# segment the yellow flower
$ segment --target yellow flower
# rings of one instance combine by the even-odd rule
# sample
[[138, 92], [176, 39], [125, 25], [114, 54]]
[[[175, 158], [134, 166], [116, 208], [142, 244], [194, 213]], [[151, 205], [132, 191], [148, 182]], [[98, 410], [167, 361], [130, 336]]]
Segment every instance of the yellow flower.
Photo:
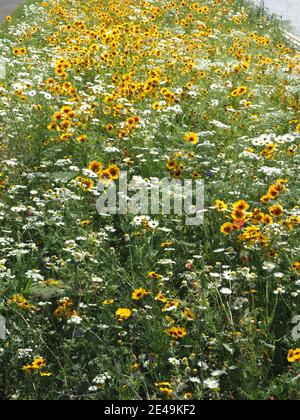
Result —
[[284, 210], [282, 206], [278, 204], [279, 205], [275, 205], [269, 208], [269, 211], [272, 216], [277, 217], [281, 217], [283, 214]]
[[268, 194], [267, 194], [270, 199], [270, 200], [274, 200], [275, 199], [279, 196], [280, 192], [280, 190], [278, 186], [274, 185], [275, 186], [270, 187], [268, 191]]
[[265, 216], [264, 214], [263, 222], [268, 225], [272, 225], [273, 223], [273, 218], [270, 216], [266, 214]]
[[261, 197], [261, 202], [263, 203], [267, 203], [272, 199], [268, 196], [270, 195], [265, 195]]
[[216, 200], [215, 203], [215, 209], [220, 212], [225, 211], [228, 209], [228, 205], [223, 201], [219, 200]]
[[155, 279], [159, 280], [163, 277], [161, 275], [155, 272], [149, 272], [147, 276], [147, 277], [151, 279]]
[[27, 53], [27, 49], [23, 47], [21, 48], [14, 47], [13, 50], [14, 55], [21, 56], [21, 55], [25, 55]]
[[164, 294], [163, 295], [160, 291], [156, 296], [155, 300], [157, 300], [163, 303], [166, 303], [167, 302], [167, 298]]
[[167, 242], [164, 242], [160, 244], [161, 248], [169, 248], [173, 246], [173, 242], [171, 241]]
[[244, 212], [242, 211], [246, 211], [250, 208], [249, 204], [245, 201], [243, 200], [241, 200], [239, 201], [235, 203], [234, 202], [233, 208], [234, 210], [238, 210]]
[[49, 280], [46, 280], [40, 283], [48, 287], [53, 286], [55, 286], [59, 284], [60, 282], [57, 280], [51, 279], [47, 279]]
[[299, 273], [300, 275], [300, 262], [296, 261], [292, 264], [292, 269]]
[[175, 160], [170, 160], [166, 162], [166, 168], [169, 170], [175, 170], [177, 168], [177, 164]]
[[86, 135], [79, 135], [81, 136], [77, 137], [77, 142], [81, 144], [86, 143], [88, 139]]
[[18, 295], [13, 295], [11, 299], [10, 300], [11, 303], [16, 304], [20, 308], [23, 310], [35, 310], [36, 308], [32, 305], [29, 304], [25, 298], [21, 295], [17, 294]]
[[238, 221], [245, 220], [246, 217], [246, 213], [244, 211], [236, 209], [237, 210], [233, 210], [232, 214], [231, 212], [231, 217], [232, 217], [234, 221]]
[[84, 192], [87, 192], [91, 190], [94, 186], [94, 182], [91, 180], [87, 178], [81, 178], [80, 182], [80, 186]]
[[116, 301], [113, 299], [108, 299], [102, 302], [104, 303], [102, 304], [106, 305], [110, 305], [114, 303]]
[[68, 106], [65, 106], [61, 108], [61, 113], [63, 113], [69, 115], [73, 112], [73, 111], [72, 107]]
[[105, 170], [100, 173], [99, 180], [100, 180], [102, 184], [110, 184], [112, 182], [112, 178], [111, 173], [107, 170]]
[[200, 179], [201, 177], [201, 173], [198, 171], [194, 171], [192, 175], [193, 179]]
[[193, 132], [189, 132], [184, 135], [184, 141], [192, 144], [195, 145], [199, 143], [199, 138], [198, 134]]
[[116, 180], [120, 178], [121, 171], [120, 170], [118, 166], [116, 165], [111, 165], [107, 170], [107, 171], [110, 175], [110, 177], [112, 180]]
[[222, 225], [220, 230], [222, 234], [229, 235], [234, 229], [234, 225], [231, 223], [227, 222]]
[[37, 356], [32, 363], [33, 364], [23, 366], [22, 368], [23, 372], [28, 373], [36, 371], [39, 371], [40, 376], [44, 377], [48, 377], [52, 376], [52, 373], [48, 372], [42, 372], [41, 369], [46, 366], [46, 360], [43, 358], [39, 356]]
[[74, 304], [68, 297], [61, 299], [57, 308], [52, 315], [59, 319], [66, 318], [70, 318], [73, 316], [78, 316], [78, 313], [71, 308], [75, 305]]
[[167, 395], [167, 396], [171, 396], [173, 393], [173, 391], [171, 387], [171, 383], [166, 381], [161, 381], [163, 382], [155, 383], [155, 386], [159, 388], [159, 391]]
[[152, 109], [157, 111], [161, 110], [162, 107], [161, 106], [159, 102], [156, 102], [152, 104]]
[[187, 335], [187, 331], [182, 327], [172, 327], [165, 330], [165, 332], [166, 334], [171, 336], [176, 339], [179, 339], [185, 337]]
[[111, 124], [107, 124], [106, 129], [109, 133], [110, 132], [114, 129], [114, 126]]
[[33, 361], [32, 366], [32, 368], [35, 370], [40, 370], [42, 368], [46, 365], [46, 360], [39, 356]]
[[88, 169], [98, 175], [101, 173], [103, 168], [101, 163], [97, 161], [93, 161], [88, 165]]
[[298, 348], [294, 350], [293, 349], [289, 350], [287, 359], [290, 363], [294, 363], [296, 362], [300, 363], [300, 348]]
[[155, 383], [155, 386], [158, 387], [162, 386], [166, 386], [170, 387], [171, 386], [170, 382], [164, 381], [163, 382]]
[[90, 220], [83, 220], [81, 221], [80, 222], [80, 226], [82, 227], [86, 227], [91, 225], [92, 223], [92, 221]]
[[51, 377], [53, 374], [49, 372], [41, 372], [39, 373], [41, 377]]
[[294, 146], [289, 146], [287, 150], [287, 154], [290, 156], [295, 156], [297, 153], [297, 145], [292, 145]]
[[138, 363], [134, 363], [129, 367], [133, 370], [135, 370], [140, 369], [141, 365]]
[[144, 296], [148, 296], [149, 294], [150, 293], [145, 290], [147, 289], [141, 288], [137, 289], [135, 289], [132, 294], [132, 299], [135, 300], [139, 300], [143, 298]]
[[234, 97], [240, 96], [246, 94], [248, 89], [244, 86], [241, 86], [235, 89], [231, 92], [231, 96]]
[[119, 308], [116, 312], [116, 316], [118, 320], [125, 320], [131, 317], [132, 313], [132, 311], [130, 309], [126, 308]]
[[161, 387], [159, 388], [160, 392], [164, 393], [168, 395], [172, 395], [173, 394], [173, 390], [170, 388], [165, 387]]
[[194, 315], [193, 311], [188, 308], [186, 308], [183, 313], [183, 314], [186, 319], [190, 321], [194, 321], [196, 318], [195, 313]]
[[23, 372], [28, 373], [33, 371], [34, 370], [32, 366], [33, 365], [26, 365], [22, 367]]
[[174, 310], [178, 308], [180, 304], [180, 301], [178, 300], [169, 300], [165, 305], [162, 310], [162, 312], [169, 312]]

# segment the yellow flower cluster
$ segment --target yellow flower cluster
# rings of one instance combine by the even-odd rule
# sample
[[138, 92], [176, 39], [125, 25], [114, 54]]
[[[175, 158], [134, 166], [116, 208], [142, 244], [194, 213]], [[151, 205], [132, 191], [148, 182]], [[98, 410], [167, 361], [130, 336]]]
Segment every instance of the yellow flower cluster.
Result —
[[53, 116], [52, 121], [49, 125], [48, 128], [50, 130], [55, 129], [59, 132], [69, 132], [71, 129], [73, 125], [73, 120], [74, 120], [76, 116], [76, 112], [73, 110], [71, 106], [63, 106], [60, 111], [55, 113]]
[[43, 377], [51, 377], [52, 375], [52, 373], [45, 371], [41, 370], [46, 366], [47, 362], [43, 357], [37, 356], [32, 363], [28, 365], [24, 365], [22, 368], [23, 372], [27, 373], [34, 372], [39, 372], [40, 376]]
[[22, 48], [18, 48], [17, 47], [13, 48], [13, 51], [14, 55], [18, 56], [22, 56], [26, 54], [27, 53], [27, 49], [23, 47]]
[[231, 94], [232, 97], [236, 97], [241, 96], [246, 94], [248, 89], [247, 88], [246, 86], [241, 86], [237, 88], [232, 91]]
[[74, 304], [71, 299], [67, 298], [64, 298], [59, 301], [59, 304], [55, 311], [54, 310], [53, 316], [59, 319], [65, 318], [69, 318], [78, 316], [78, 312], [73, 309]]
[[271, 185], [268, 191], [265, 195], [261, 197], [261, 202], [263, 203], [267, 203], [270, 201], [277, 199], [281, 193], [286, 191], [286, 185], [288, 182], [288, 180], [284, 179], [279, 179], [275, 184]]
[[21, 295], [17, 294], [15, 295], [14, 295], [10, 298], [9, 303], [16, 305], [21, 309], [24, 310], [36, 310], [36, 308], [32, 305], [28, 303], [28, 301]]
[[67, 69], [68, 71], [71, 67], [71, 63], [68, 60], [62, 59], [60, 59], [56, 61], [55, 74], [64, 80], [68, 79]]
[[187, 334], [187, 332], [185, 328], [181, 327], [174, 327], [176, 326], [169, 328], [165, 330], [165, 333], [176, 339], [180, 339], [186, 336]]

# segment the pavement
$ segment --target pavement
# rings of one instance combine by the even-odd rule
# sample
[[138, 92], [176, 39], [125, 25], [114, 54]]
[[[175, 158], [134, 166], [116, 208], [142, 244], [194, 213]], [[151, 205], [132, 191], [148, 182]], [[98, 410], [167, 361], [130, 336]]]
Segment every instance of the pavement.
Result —
[[0, 23], [2, 22], [4, 18], [15, 10], [18, 5], [22, 3], [22, 1], [20, 0], [0, 0]]
[[[298, 36], [300, 36], [300, 0], [251, 0], [258, 5], [263, 3], [270, 13], [274, 13], [286, 20], [290, 21], [292, 25], [292, 31]], [[13, 12], [16, 7], [23, 1], [21, 0], [0, 0], [0, 22], [8, 15]]]
[[256, 4], [260, 5], [262, 2], [268, 10], [270, 14], [275, 14], [281, 17], [285, 20], [290, 20], [292, 27], [291, 31], [299, 37], [300, 35], [300, 0], [253, 0]]

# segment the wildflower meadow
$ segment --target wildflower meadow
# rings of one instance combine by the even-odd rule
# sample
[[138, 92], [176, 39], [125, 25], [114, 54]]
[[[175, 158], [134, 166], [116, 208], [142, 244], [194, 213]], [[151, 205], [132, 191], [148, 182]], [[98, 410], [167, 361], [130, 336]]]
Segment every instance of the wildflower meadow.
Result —
[[[0, 25], [0, 400], [300, 400], [300, 180], [299, 173], [300, 111], [300, 52], [285, 36], [283, 24], [246, 0], [50, 0], [46, 2], [28, 0]], [[187, 223], [195, 210], [196, 190], [191, 190], [189, 205], [175, 213], [173, 200], [185, 199], [181, 185], [203, 185], [204, 200], [196, 212], [200, 223]], [[99, 200], [107, 198], [111, 190], [113, 211], [99, 210]], [[159, 187], [164, 179], [174, 187], [162, 192]], [[131, 188], [118, 189], [125, 174]]]

